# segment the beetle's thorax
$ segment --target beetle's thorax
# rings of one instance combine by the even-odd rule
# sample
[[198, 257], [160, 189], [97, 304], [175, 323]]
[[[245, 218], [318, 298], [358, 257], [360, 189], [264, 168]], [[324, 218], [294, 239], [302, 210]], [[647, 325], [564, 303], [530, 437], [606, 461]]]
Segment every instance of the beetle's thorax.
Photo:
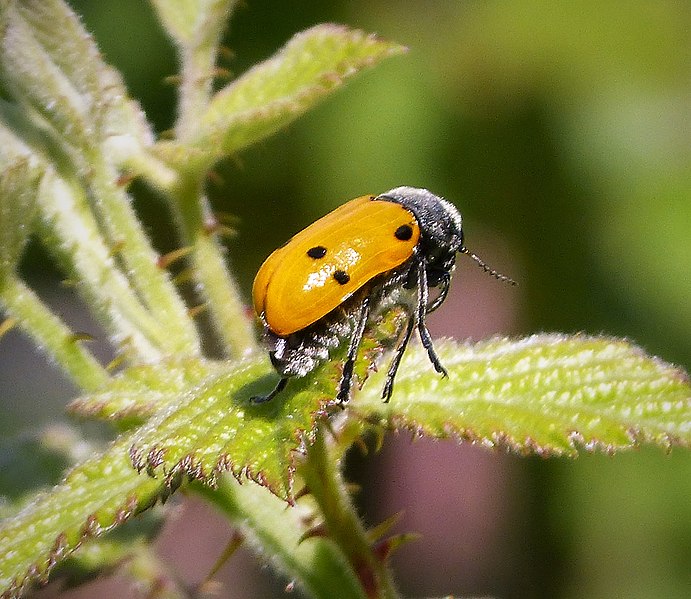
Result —
[[401, 186], [390, 190], [378, 196], [376, 200], [392, 201], [400, 204], [413, 213], [420, 226], [421, 233], [420, 250], [426, 262], [432, 269], [447, 270], [453, 267], [456, 253], [462, 249], [463, 243], [462, 216], [454, 205], [424, 189], [405, 186]]
[[463, 243], [462, 220], [461, 215], [453, 204], [433, 194], [425, 189], [404, 186], [392, 189], [380, 195], [376, 199], [392, 201], [400, 204], [413, 213], [421, 228], [422, 235], [430, 245], [456, 252], [462, 248]]

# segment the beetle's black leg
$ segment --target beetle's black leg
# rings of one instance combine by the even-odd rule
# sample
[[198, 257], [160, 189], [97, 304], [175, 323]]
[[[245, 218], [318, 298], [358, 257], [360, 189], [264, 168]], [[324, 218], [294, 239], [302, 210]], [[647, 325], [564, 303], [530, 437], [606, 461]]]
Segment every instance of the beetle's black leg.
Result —
[[271, 400], [279, 393], [285, 388], [288, 381], [288, 377], [282, 377], [278, 382], [274, 389], [266, 395], [252, 396], [250, 399], [251, 402], [256, 404], [263, 403], [267, 402]]
[[440, 291], [436, 298], [428, 305], [425, 312], [428, 314], [432, 312], [438, 308], [445, 300], [448, 294], [450, 284], [451, 276], [448, 272], [444, 272], [440, 280]]
[[346, 360], [344, 364], [342, 374], [336, 399], [341, 405], [349, 400], [350, 390], [352, 381], [353, 371], [357, 354], [364, 332], [369, 314], [369, 296], [365, 296], [361, 304], [357, 322], [354, 330], [351, 336]]
[[389, 402], [392, 394], [394, 381], [400, 363], [410, 339], [415, 326], [415, 315], [408, 318], [405, 331], [401, 340], [397, 346], [388, 370], [386, 379], [381, 396], [385, 404]]
[[425, 322], [425, 316], [427, 311], [427, 307], [429, 291], [427, 284], [427, 275], [424, 262], [420, 261], [418, 264], [418, 290], [417, 325], [421, 341], [423, 346], [427, 351], [430, 360], [436, 371], [445, 377], [449, 375], [443, 366], [434, 348], [432, 339]]

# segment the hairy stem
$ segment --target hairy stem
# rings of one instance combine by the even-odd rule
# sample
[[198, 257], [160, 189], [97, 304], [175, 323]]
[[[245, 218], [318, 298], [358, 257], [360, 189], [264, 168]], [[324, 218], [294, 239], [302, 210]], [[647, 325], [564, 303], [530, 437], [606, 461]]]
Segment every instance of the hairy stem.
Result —
[[257, 347], [250, 319], [247, 316], [238, 285], [229, 273], [221, 248], [213, 229], [215, 222], [201, 189], [202, 186], [191, 173], [186, 180], [187, 185], [177, 189], [177, 214], [185, 245], [189, 245], [192, 249], [191, 256], [195, 277], [207, 302], [212, 320], [229, 356], [237, 358], [247, 354]]
[[213, 90], [216, 57], [221, 37], [233, 8], [237, 4], [237, 0], [218, 0], [212, 3], [207, 3], [206, 12], [194, 25], [190, 43], [179, 45], [181, 64], [181, 83], [179, 91], [179, 111], [175, 129], [177, 139], [184, 142], [195, 135], [202, 116], [206, 110]]
[[319, 506], [328, 535], [344, 553], [368, 597], [387, 598], [398, 597], [390, 570], [385, 563], [374, 554], [370, 541], [349, 497], [341, 475], [338, 462], [329, 450], [324, 435], [324, 427], [319, 427], [313, 445], [308, 448], [307, 458], [300, 471], [305, 481], [307, 488]]
[[215, 489], [194, 482], [190, 487], [208, 500], [240, 526], [248, 542], [274, 561], [287, 576], [309, 592], [310, 596], [327, 599], [336, 596], [334, 589], [338, 589], [337, 596], [343, 598], [364, 599], [364, 595], [356, 578], [347, 566], [339, 549], [325, 538], [312, 538], [303, 540], [304, 522], [309, 520], [310, 512], [301, 506], [286, 507], [285, 503], [261, 487], [250, 482], [241, 485], [230, 476], [223, 476]]
[[78, 283], [78, 288], [102, 323], [116, 345], [126, 346], [130, 353], [146, 361], [151, 361], [160, 357], [166, 344], [166, 330], [144, 306], [122, 271], [117, 267], [112, 248], [104, 237], [86, 198], [86, 193], [78, 181], [55, 177], [45, 177], [38, 195], [42, 216], [39, 232], [46, 246], [50, 248], [65, 267], [66, 273]]
[[188, 316], [186, 307], [166, 272], [157, 266], [158, 255], [151, 246], [135, 213], [132, 208], [124, 191], [116, 186], [115, 179], [116, 173], [104, 163], [100, 155], [92, 156], [92, 173], [91, 184], [99, 201], [93, 203], [94, 212], [110, 237], [109, 241], [120, 259], [130, 282], [152, 315], [166, 331], [163, 352], [178, 355], [198, 355], [200, 351], [200, 343], [194, 324]]
[[109, 375], [89, 351], [83, 347], [68, 326], [55, 315], [26, 284], [16, 277], [6, 277], [0, 289], [0, 300], [10, 316], [15, 318], [22, 329], [34, 338], [36, 344], [53, 358], [82, 390], [94, 390], [107, 382]]

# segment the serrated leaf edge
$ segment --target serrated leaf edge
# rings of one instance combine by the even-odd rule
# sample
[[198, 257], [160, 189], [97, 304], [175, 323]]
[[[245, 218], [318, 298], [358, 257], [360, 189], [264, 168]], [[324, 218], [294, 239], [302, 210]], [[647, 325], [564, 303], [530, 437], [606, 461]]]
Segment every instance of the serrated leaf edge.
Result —
[[133, 466], [139, 473], [144, 472], [154, 479], [161, 473], [165, 487], [175, 490], [185, 476], [212, 487], [216, 487], [220, 474], [229, 473], [241, 484], [245, 478], [266, 488], [272, 493], [292, 506], [295, 502], [294, 487], [294, 476], [297, 466], [296, 461], [298, 457], [305, 454], [306, 448], [305, 444], [312, 444], [318, 421], [327, 418], [333, 403], [329, 400], [320, 400], [316, 409], [311, 412], [311, 423], [308, 431], [299, 427], [293, 431], [294, 448], [289, 451], [289, 459], [283, 488], [277, 487], [262, 469], [255, 471], [247, 465], [241, 465], [230, 459], [228, 452], [222, 452], [217, 456], [214, 466], [209, 470], [205, 470], [193, 451], [186, 454], [171, 466], [166, 467], [166, 448], [158, 444], [140, 450], [136, 442], [130, 446], [129, 455]]

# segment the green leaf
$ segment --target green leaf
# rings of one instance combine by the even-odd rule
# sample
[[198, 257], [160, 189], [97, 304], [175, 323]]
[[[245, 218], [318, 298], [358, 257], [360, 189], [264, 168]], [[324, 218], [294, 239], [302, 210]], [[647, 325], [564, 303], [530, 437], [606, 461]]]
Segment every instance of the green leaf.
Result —
[[[325, 374], [323, 380], [302, 380], [291, 386], [293, 392], [276, 401], [254, 406], [249, 397], [269, 390], [276, 378], [266, 360], [253, 358], [222, 374], [213, 374], [197, 386], [176, 395], [140, 429], [122, 436], [105, 451], [76, 466], [58, 486], [37, 497], [21, 511], [0, 523], [0, 547], [10, 548], [0, 553], [0, 590], [19, 591], [31, 580], [47, 577], [50, 569], [88, 538], [107, 532], [153, 504], [161, 496], [164, 500], [182, 481], [185, 474], [209, 484], [215, 483], [219, 472], [230, 471], [239, 479], [246, 476], [259, 482], [285, 501], [291, 502], [295, 454], [313, 435], [314, 421], [323, 414], [321, 406], [325, 399], [334, 395], [333, 380]], [[129, 379], [141, 383], [156, 376], [153, 370], [134, 369]], [[178, 372], [175, 377], [194, 379], [200, 371], [191, 366]], [[138, 474], [132, 463], [150, 474]], [[180, 386], [190, 386], [188, 381], [181, 381]], [[334, 374], [328, 367], [323, 372]]]
[[[93, 446], [87, 442], [73, 429], [64, 425], [49, 426], [38, 435], [25, 436], [0, 444], [0, 517], [5, 519], [16, 514], [21, 508], [35, 504], [37, 492], [51, 487], [59, 482], [67, 468], [72, 466], [77, 460], [83, 460], [94, 452]], [[68, 560], [60, 565], [60, 577], [69, 585], [77, 584], [117, 564], [137, 550], [160, 529], [163, 513], [159, 510], [148, 511], [146, 517], [140, 517], [135, 526], [121, 526], [113, 534], [88, 542], [77, 554], [72, 554]]]
[[106, 452], [89, 459], [73, 469], [60, 484], [48, 492], [34, 497], [33, 501], [18, 513], [0, 523], [0, 589], [9, 596], [18, 595], [28, 582], [46, 578], [52, 567], [90, 537], [99, 535], [121, 524], [134, 514], [152, 505], [160, 495], [166, 496], [162, 482], [136, 474], [127, 455], [128, 438], [124, 438], [110, 447]]
[[376, 64], [385, 58], [403, 52], [403, 46], [381, 40], [358, 30], [351, 30], [341, 26], [324, 24], [314, 27], [296, 35], [273, 57], [257, 65], [216, 94], [203, 118], [197, 137], [192, 141], [197, 147], [215, 153], [215, 158], [234, 152], [269, 135], [288, 124], [350, 78], [365, 68]]
[[[346, 408], [346, 413], [420, 434], [467, 439], [489, 447], [504, 446], [523, 453], [574, 455], [579, 447], [612, 451], [646, 443], [691, 445], [691, 389], [686, 373], [645, 353], [625, 341], [601, 337], [538, 335], [515, 341], [497, 339], [476, 344], [438, 343], [438, 352], [450, 375], [446, 380], [434, 373], [422, 348], [410, 347], [402, 367], [391, 403], [384, 405], [379, 397], [385, 371], [377, 372]], [[0, 558], [0, 588], [15, 592], [37, 577], [45, 577], [52, 566], [89, 537], [108, 531], [174, 490], [185, 474], [213, 484], [222, 470], [254, 479], [285, 500], [292, 501], [292, 480], [296, 454], [314, 440], [316, 419], [324, 417], [338, 377], [338, 358], [313, 376], [291, 382], [286, 392], [269, 403], [254, 405], [249, 397], [269, 390], [276, 380], [267, 361], [252, 357], [225, 373], [212, 373], [206, 378], [192, 366], [178, 370], [180, 388], [194, 384], [199, 373], [203, 380], [155, 413], [141, 429], [120, 438], [106, 451], [76, 466], [64, 481], [0, 524]], [[129, 379], [141, 383], [159, 376], [145, 368], [131, 373]], [[131, 463], [146, 469], [151, 476], [137, 475]]]
[[223, 369], [227, 369], [227, 365], [190, 358], [182, 360], [167, 360], [159, 363], [138, 365], [127, 369], [96, 391], [79, 397], [71, 402], [68, 407], [70, 412], [80, 417], [113, 421], [145, 419], [157, 411], [168, 407], [179, 399], [179, 397]]
[[490, 447], [505, 447], [523, 454], [574, 456], [578, 449], [613, 451], [652, 442], [668, 449], [672, 444], [691, 446], [691, 389], [688, 376], [684, 371], [646, 354], [639, 348], [625, 341], [612, 338], [542, 334], [517, 340], [497, 339], [475, 344], [437, 343], [436, 348], [450, 376], [446, 379], [434, 375], [424, 350], [418, 347], [409, 349], [402, 364], [391, 402], [384, 405], [379, 396], [385, 372], [375, 374], [351, 407], [369, 420], [383, 422], [396, 429], [409, 429], [418, 434], [439, 437], [454, 437]]
[[83, 148], [92, 148], [95, 141], [104, 141], [110, 137], [126, 136], [130, 144], [136, 139], [136, 145], [151, 143], [152, 137], [136, 103], [128, 99], [120, 74], [105, 64], [95, 44], [74, 13], [63, 0], [8, 0], [3, 6], [0, 15], [0, 74], [5, 85], [16, 101], [30, 106], [58, 132], [56, 139]]
[[195, 388], [188, 391], [173, 405], [155, 415], [135, 433], [130, 450], [133, 463], [138, 470], [146, 469], [150, 475], [163, 477], [167, 484], [173, 484], [185, 474], [209, 484], [215, 484], [219, 472], [229, 471], [238, 479], [245, 476], [266, 487], [279, 497], [289, 502], [293, 501], [292, 491], [295, 454], [312, 438], [316, 419], [323, 414], [324, 403], [334, 396], [334, 381], [327, 373], [319, 377], [294, 381], [280, 399], [260, 404], [253, 403], [250, 397], [268, 392], [278, 380], [266, 360], [253, 358], [244, 361], [238, 366], [219, 375], [213, 376]]

